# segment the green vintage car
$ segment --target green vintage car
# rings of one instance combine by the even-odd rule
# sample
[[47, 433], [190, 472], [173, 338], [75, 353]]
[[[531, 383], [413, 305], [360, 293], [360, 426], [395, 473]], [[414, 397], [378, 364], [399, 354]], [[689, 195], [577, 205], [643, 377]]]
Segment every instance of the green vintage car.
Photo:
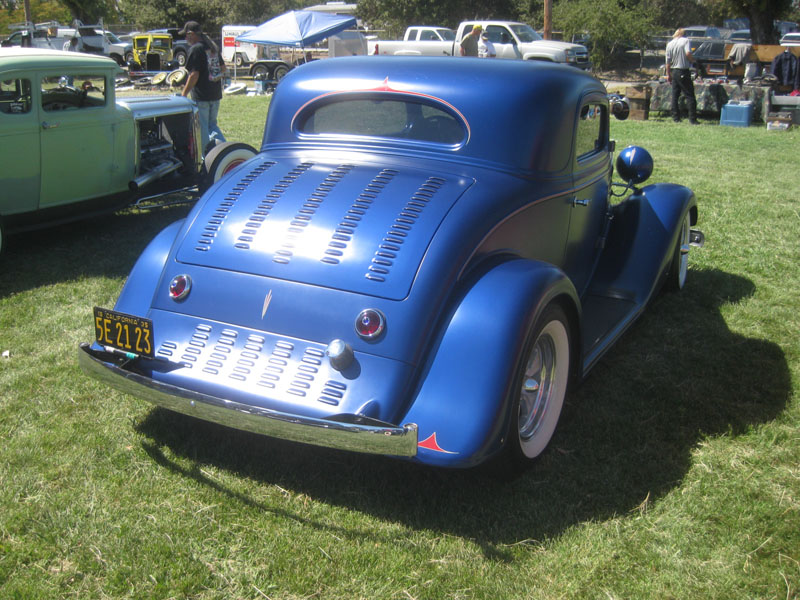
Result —
[[34, 48], [0, 48], [0, 251], [6, 234], [48, 226], [115, 210], [144, 198], [151, 198], [181, 190], [202, 190], [256, 152], [241, 142], [220, 144], [207, 152], [204, 159], [196, 106], [191, 100], [178, 96], [141, 96], [119, 100], [115, 94], [115, 79], [123, 72], [113, 59], [93, 55]]

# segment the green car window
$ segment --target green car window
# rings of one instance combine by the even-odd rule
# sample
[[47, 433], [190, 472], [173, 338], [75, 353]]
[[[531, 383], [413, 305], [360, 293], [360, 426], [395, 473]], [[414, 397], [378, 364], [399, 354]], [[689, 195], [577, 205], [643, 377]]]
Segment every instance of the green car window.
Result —
[[11, 79], [0, 82], [0, 112], [8, 114], [22, 114], [30, 112], [31, 108], [31, 82], [27, 79]]
[[105, 79], [103, 75], [89, 74], [76, 74], [74, 75], [55, 75], [43, 77], [42, 82], [41, 95], [42, 109], [47, 112], [67, 110], [77, 110], [104, 106], [106, 101], [105, 84]]

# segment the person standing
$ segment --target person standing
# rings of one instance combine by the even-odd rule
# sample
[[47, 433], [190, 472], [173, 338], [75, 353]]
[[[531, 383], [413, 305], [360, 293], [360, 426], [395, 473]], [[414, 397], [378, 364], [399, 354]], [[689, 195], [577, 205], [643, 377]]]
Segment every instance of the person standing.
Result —
[[63, 51], [79, 52], [83, 52], [83, 45], [82, 41], [78, 35], [76, 34], [63, 44]]
[[211, 140], [226, 141], [224, 136], [217, 123], [220, 101], [222, 97], [222, 80], [225, 70], [224, 62], [220, 58], [220, 54], [216, 44], [203, 33], [199, 24], [195, 21], [188, 21], [179, 33], [185, 36], [190, 48], [186, 64], [188, 76], [182, 92], [183, 97], [188, 97], [190, 92], [193, 100], [197, 103], [201, 127], [202, 145], [205, 152]]
[[489, 39], [487, 32], [484, 31], [481, 36], [478, 46], [478, 56], [484, 58], [496, 58], [496, 53], [495, 48], [493, 44]]
[[685, 95], [688, 111], [690, 124], [698, 124], [696, 116], [696, 101], [690, 67], [694, 59], [691, 52], [689, 39], [684, 36], [684, 28], [679, 28], [674, 33], [671, 41], [666, 45], [665, 62], [667, 78], [671, 85], [671, 109], [674, 122], [680, 122], [679, 100], [681, 94]]
[[460, 44], [462, 56], [471, 57], [478, 57], [478, 43], [482, 30], [482, 26], [478, 24], [473, 27], [473, 28], [468, 35], [464, 36]]

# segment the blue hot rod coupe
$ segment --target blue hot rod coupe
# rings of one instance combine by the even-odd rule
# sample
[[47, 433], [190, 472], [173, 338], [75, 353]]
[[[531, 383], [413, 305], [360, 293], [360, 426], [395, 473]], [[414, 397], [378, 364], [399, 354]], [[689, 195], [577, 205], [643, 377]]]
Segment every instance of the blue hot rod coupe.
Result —
[[95, 341], [78, 349], [84, 371], [113, 387], [166, 408], [239, 429], [310, 444], [401, 457], [444, 467], [471, 467], [493, 458], [523, 467], [542, 453], [554, 433], [569, 382], [585, 375], [663, 287], [682, 288], [686, 278], [689, 246], [702, 244], [693, 191], [675, 184], [640, 185], [652, 172], [652, 157], [639, 146], [623, 149], [615, 165], [625, 184], [611, 184], [614, 143], [609, 137], [610, 102], [603, 84], [584, 72], [554, 64], [445, 58], [354, 57], [312, 62], [287, 74], [272, 98], [260, 152], [213, 184], [185, 219], [162, 230], [137, 261], [113, 309], [94, 308]]

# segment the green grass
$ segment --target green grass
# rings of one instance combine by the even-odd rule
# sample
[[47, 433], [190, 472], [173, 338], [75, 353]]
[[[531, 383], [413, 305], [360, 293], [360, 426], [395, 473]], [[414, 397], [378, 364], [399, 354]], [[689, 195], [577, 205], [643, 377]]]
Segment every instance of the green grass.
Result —
[[[187, 206], [149, 212], [130, 210], [71, 226], [11, 237], [0, 263], [0, 350], [11, 354], [0, 360], [0, 598], [374, 598], [389, 599], [488, 598], [800, 598], [800, 344], [797, 290], [800, 286], [799, 133], [682, 124], [626, 121], [611, 125], [619, 148], [635, 142], [650, 149], [657, 163], [652, 181], [677, 181], [695, 189], [707, 247], [691, 252], [689, 281], [683, 293], [662, 296], [570, 396], [552, 447], [531, 472], [511, 483], [499, 483], [482, 473], [437, 471], [392, 460], [299, 446], [193, 421], [124, 396], [83, 376], [76, 365], [76, 345], [92, 337], [91, 306], [111, 306], [137, 255], [161, 227], [186, 214]], [[259, 145], [268, 104], [265, 97], [224, 99], [220, 123], [228, 138]]]

